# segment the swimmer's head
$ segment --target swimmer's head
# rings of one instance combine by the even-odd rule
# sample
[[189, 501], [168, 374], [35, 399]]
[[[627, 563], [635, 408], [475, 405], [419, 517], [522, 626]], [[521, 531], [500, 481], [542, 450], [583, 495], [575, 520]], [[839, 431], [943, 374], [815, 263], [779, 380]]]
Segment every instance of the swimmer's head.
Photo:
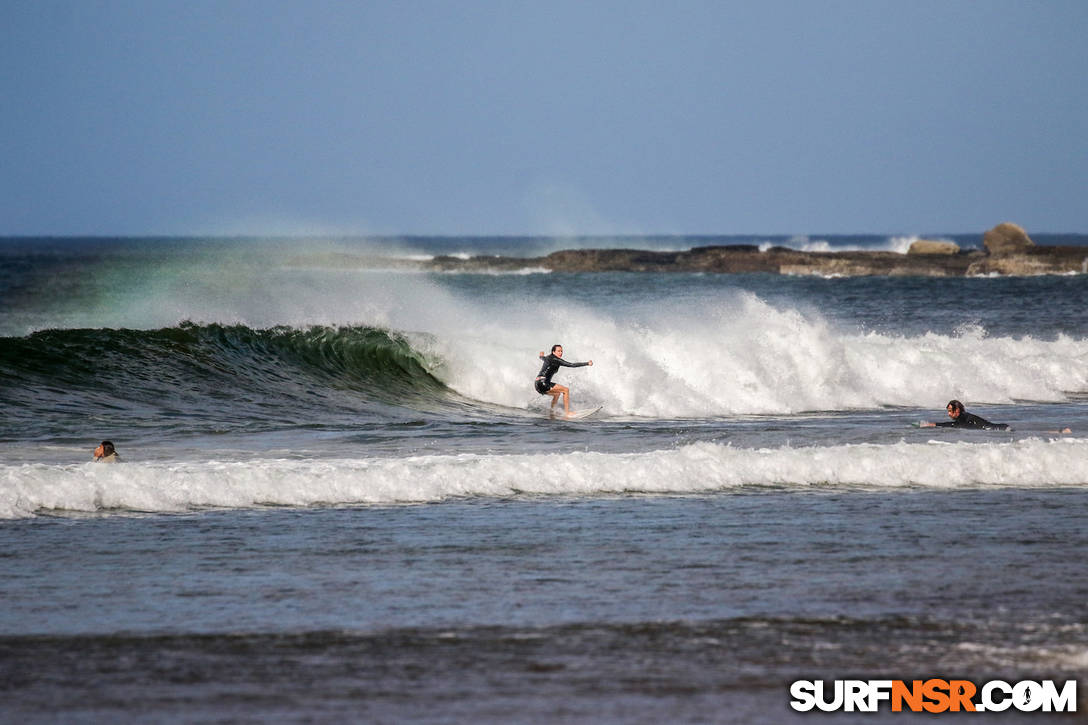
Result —
[[551, 351], [552, 354], [557, 354], [561, 357], [563, 353], [562, 346], [561, 344], [556, 344], [552, 346]]
[[950, 400], [946, 407], [947, 412], [949, 416], [954, 419], [958, 417], [965, 412], [964, 404], [957, 400]]

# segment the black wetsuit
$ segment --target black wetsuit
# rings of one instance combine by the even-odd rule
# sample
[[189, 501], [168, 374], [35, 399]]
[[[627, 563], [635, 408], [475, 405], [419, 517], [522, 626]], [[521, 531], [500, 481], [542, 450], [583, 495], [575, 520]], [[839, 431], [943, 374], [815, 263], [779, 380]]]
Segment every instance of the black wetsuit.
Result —
[[1008, 424], [994, 424], [976, 415], [963, 411], [957, 418], [944, 422], [939, 422], [934, 425], [941, 427], [947, 427], [962, 428], [984, 430], [1008, 430]]
[[568, 362], [553, 354], [545, 356], [541, 356], [543, 363], [542, 367], [535, 380], [535, 390], [542, 395], [547, 394], [555, 384], [551, 380], [552, 376], [558, 371], [559, 367], [577, 367], [588, 366], [588, 362], [573, 363]]

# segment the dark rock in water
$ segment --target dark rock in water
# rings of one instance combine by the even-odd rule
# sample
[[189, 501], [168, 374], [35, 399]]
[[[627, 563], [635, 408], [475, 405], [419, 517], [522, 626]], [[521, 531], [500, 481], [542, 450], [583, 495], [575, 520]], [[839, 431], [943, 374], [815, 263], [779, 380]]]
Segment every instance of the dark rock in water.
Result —
[[704, 246], [682, 251], [657, 251], [630, 249], [579, 249], [559, 251], [539, 258], [518, 258], [493, 256], [464, 259], [456, 257], [437, 257], [429, 262], [419, 263], [422, 268], [440, 271], [485, 272], [542, 269], [559, 272], [668, 272], [733, 274], [750, 273], [829, 276], [932, 276], [1021, 275], [1088, 273], [1088, 247], [1037, 247], [1024, 230], [1015, 224], [1004, 223], [987, 232], [983, 240], [987, 251], [961, 249], [953, 242], [921, 240], [914, 243], [907, 254], [876, 251], [807, 252], [781, 247], [763, 250], [753, 245]]
[[1005, 222], [994, 227], [985, 233], [983, 237], [983, 244], [990, 255], [1024, 254], [1036, 246], [1023, 228], [1013, 223]]
[[754, 273], [829, 276], [962, 276], [975, 256], [981, 256], [981, 252], [907, 255], [889, 252], [846, 251], [842, 252], [805, 252], [776, 246], [764, 251], [752, 245], [698, 247], [689, 250], [664, 252], [626, 249], [584, 249], [559, 251], [541, 258], [519, 259], [496, 257], [476, 257], [466, 260], [444, 257], [435, 258], [430, 267], [444, 271], [500, 271], [518, 268], [542, 268], [557, 272], [670, 272], [735, 274]]

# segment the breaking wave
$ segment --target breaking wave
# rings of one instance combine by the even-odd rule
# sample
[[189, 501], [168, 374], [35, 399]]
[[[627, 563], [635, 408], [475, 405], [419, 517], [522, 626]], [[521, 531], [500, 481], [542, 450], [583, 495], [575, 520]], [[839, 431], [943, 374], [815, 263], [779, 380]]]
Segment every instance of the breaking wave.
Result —
[[1088, 439], [1041, 440], [1036, 438], [1007, 443], [929, 443], [861, 444], [815, 447], [753, 449], [713, 443], [697, 443], [673, 449], [636, 453], [592, 453], [505, 455], [443, 455], [388, 459], [212, 461], [203, 462], [52, 465], [48, 464], [0, 465], [0, 518], [24, 517], [42, 513], [111, 512], [181, 512], [210, 508], [291, 507], [435, 502], [460, 497], [499, 497], [543, 495], [694, 494], [759, 490], [809, 490], [970, 489], [1012, 487], [1088, 487]]

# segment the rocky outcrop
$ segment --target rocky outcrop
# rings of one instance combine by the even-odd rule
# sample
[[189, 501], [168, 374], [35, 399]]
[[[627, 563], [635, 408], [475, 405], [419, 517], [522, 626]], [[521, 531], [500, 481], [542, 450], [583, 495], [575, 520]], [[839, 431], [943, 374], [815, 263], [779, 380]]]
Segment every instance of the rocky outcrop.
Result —
[[1045, 274], [1088, 274], [1088, 248], [1055, 246], [1043, 247], [1036, 245], [1024, 229], [1013, 223], [1005, 222], [990, 229], [983, 235], [983, 244], [988, 253], [985, 257], [973, 261], [967, 271], [967, 275], [994, 275], [1027, 276]]
[[729, 274], [750, 273], [832, 276], [963, 276], [974, 259], [983, 255], [980, 251], [952, 254], [907, 254], [857, 251], [822, 253], [806, 252], [779, 247], [761, 251], [758, 247], [747, 245], [697, 247], [686, 251], [663, 252], [623, 249], [584, 249], [559, 251], [540, 258], [474, 257], [466, 260], [450, 257], [439, 257], [428, 264], [431, 268], [441, 271], [509, 271], [528, 268], [541, 268], [556, 272], [672, 272]]
[[729, 274], [748, 273], [831, 276], [965, 276], [1088, 273], [1088, 247], [1036, 246], [1022, 228], [1012, 223], [1003, 223], [986, 232], [983, 238], [985, 251], [974, 249], [964, 250], [952, 241], [917, 240], [906, 254], [877, 251], [807, 252], [781, 247], [762, 250], [752, 245], [707, 246], [681, 251], [655, 251], [631, 249], [580, 249], [559, 251], [540, 258], [485, 257], [440, 257], [419, 264], [424, 268], [439, 271], [485, 272], [544, 269], [556, 272], [693, 272]]
[[911, 255], [920, 254], [924, 255], [931, 254], [941, 254], [945, 255], [954, 254], [958, 254], [961, 250], [957, 243], [949, 241], [925, 240], [917, 240], [910, 245], [907, 254]]
[[1024, 254], [1036, 246], [1024, 229], [1017, 224], [1006, 222], [998, 225], [987, 231], [983, 236], [983, 244], [988, 253], [995, 256], [1014, 254]]
[[990, 255], [974, 260], [966, 271], [969, 276], [1002, 275], [1015, 276], [1027, 276], [1047, 274], [1088, 274], [1088, 247], [1042, 247], [1034, 245], [1023, 254]]

